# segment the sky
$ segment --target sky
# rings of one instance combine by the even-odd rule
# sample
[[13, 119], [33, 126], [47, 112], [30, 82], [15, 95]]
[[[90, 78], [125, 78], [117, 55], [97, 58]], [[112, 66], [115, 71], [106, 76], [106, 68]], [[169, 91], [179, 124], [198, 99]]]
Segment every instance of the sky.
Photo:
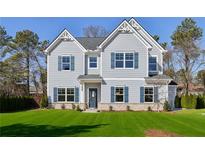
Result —
[[[110, 32], [113, 30], [125, 19], [129, 20], [131, 18], [125, 17], [104, 17], [106, 18], [98, 17], [100, 18], [94, 17], [61, 17], [63, 18], [57, 17], [42, 17], [34, 18], [36, 17], [19, 18], [15, 18], [8, 17], [4, 18], [0, 18], [0, 25], [5, 27], [9, 35], [15, 36], [16, 32], [28, 29], [38, 34], [40, 40], [47, 40], [52, 41], [64, 28], [68, 29], [71, 34], [76, 37], [80, 37], [83, 36], [83, 28], [90, 25], [99, 25], [105, 27], [108, 32]], [[134, 18], [151, 34], [160, 36], [160, 42], [167, 42], [171, 45], [171, 39], [170, 37], [175, 30], [178, 25], [180, 25], [181, 21], [186, 18], [179, 17], [181, 18], [175, 17], [172, 18], [168, 17], [138, 17]], [[197, 25], [203, 29], [204, 35], [200, 43], [201, 47], [205, 49], [205, 18], [193, 18], [197, 23]]]

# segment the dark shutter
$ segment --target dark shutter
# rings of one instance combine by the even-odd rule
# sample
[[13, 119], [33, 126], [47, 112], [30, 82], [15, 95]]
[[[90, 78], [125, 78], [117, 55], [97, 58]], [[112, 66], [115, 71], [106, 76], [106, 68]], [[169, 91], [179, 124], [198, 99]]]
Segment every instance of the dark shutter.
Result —
[[61, 58], [63, 57], [59, 56], [58, 57], [58, 71], [61, 71], [61, 60], [62, 62]]
[[144, 87], [140, 87], [140, 103], [144, 103]]
[[75, 57], [73, 56], [71, 56], [71, 71], [74, 71], [75, 67]]
[[53, 102], [57, 102], [58, 100], [57, 96], [58, 97], [57, 95], [58, 91], [56, 90], [58, 90], [55, 86], [53, 89]]
[[111, 55], [111, 68], [114, 69], [115, 67], [115, 53], [112, 52]]
[[75, 87], [75, 102], [79, 102], [79, 88], [77, 87]]
[[134, 58], [135, 66], [134, 64], [136, 70], [138, 67], [139, 59], [138, 52], [135, 52], [134, 54]]
[[158, 87], [154, 87], [154, 102], [158, 102], [159, 101], [158, 98]]
[[123, 88], [125, 89], [125, 100], [124, 100], [126, 103], [129, 102], [129, 91], [128, 87]]
[[111, 87], [111, 102], [115, 102], [115, 97], [114, 92], [115, 88], [113, 87]]

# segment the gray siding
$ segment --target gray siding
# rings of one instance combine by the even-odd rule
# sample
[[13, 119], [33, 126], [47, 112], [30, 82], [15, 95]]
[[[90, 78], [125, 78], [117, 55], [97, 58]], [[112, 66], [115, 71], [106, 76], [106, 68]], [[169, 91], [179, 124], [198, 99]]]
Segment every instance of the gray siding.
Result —
[[[100, 62], [100, 56], [96, 54], [88, 54], [90, 55], [86, 55], [85, 58], [85, 73], [88, 74], [100, 74], [100, 67], [101, 69]], [[89, 57], [92, 56], [96, 56], [97, 57], [98, 67], [97, 69], [89, 69]]]
[[[48, 58], [48, 96], [50, 101], [53, 102], [53, 88], [56, 87], [75, 87], [75, 86], [79, 87], [80, 85], [78, 80], [77, 79], [78, 76], [83, 74], [84, 70], [83, 61], [84, 55], [83, 57], [83, 52], [74, 42], [62, 41], [50, 54], [47, 58]], [[58, 56], [62, 56], [63, 55], [70, 55], [75, 56], [75, 70], [73, 71], [58, 71]]]
[[[112, 41], [104, 50], [102, 54], [102, 76], [106, 78], [121, 78], [146, 77], [147, 75], [147, 69], [148, 65], [147, 58], [148, 60], [147, 54], [148, 56], [148, 51], [146, 47], [139, 41], [139, 39], [132, 34], [118, 34]], [[139, 53], [139, 65], [138, 69], [111, 69], [111, 52], [132, 52], [130, 51], [134, 51]]]
[[103, 84], [101, 86], [101, 103], [111, 103], [111, 86], [120, 86], [124, 87], [127, 86], [129, 90], [129, 102], [127, 103], [140, 103], [140, 87], [145, 85], [144, 81], [145, 82], [144, 80], [105, 80]]

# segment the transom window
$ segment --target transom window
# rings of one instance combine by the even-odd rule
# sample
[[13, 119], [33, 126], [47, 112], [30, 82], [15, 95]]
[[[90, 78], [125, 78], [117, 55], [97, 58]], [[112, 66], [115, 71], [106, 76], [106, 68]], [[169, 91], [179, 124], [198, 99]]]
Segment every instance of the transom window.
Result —
[[157, 70], [157, 57], [149, 57], [149, 72], [156, 72]]
[[72, 101], [73, 103], [74, 100], [75, 92], [74, 88], [58, 88], [58, 101], [61, 102]]
[[89, 68], [97, 68], [97, 57], [89, 57]]
[[118, 102], [123, 102], [124, 100], [124, 88], [122, 87], [116, 87], [115, 90], [115, 101]]
[[115, 67], [118, 68], [133, 68], [134, 66], [134, 54], [132, 53], [116, 53], [115, 56]]
[[153, 102], [154, 96], [154, 92], [153, 87], [145, 87], [144, 92], [144, 96], [145, 102]]
[[70, 65], [71, 59], [70, 61], [70, 56], [63, 56], [62, 59], [62, 70], [70, 70], [70, 67], [71, 63]]

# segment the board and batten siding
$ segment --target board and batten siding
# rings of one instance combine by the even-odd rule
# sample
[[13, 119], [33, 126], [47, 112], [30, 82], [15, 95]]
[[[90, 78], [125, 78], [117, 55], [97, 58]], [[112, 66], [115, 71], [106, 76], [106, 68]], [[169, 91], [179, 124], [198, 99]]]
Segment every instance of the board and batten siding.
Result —
[[145, 82], [144, 80], [104, 80], [104, 82], [101, 86], [101, 103], [112, 103], [111, 100], [111, 87], [128, 87], [128, 103], [140, 103], [140, 87], [144, 86]]
[[[105, 47], [101, 55], [102, 55], [102, 76], [105, 78], [125, 78], [129, 77], [130, 78], [145, 77], [147, 76], [148, 60], [148, 50], [145, 45], [141, 43], [141, 42], [137, 37], [132, 34], [119, 33], [106, 47]], [[136, 69], [112, 69], [111, 66], [111, 53], [114, 52], [138, 52], [138, 68]]]
[[[71, 41], [63, 41], [57, 46], [56, 46], [47, 57], [48, 61], [48, 93], [49, 101], [52, 102], [53, 102], [53, 91], [54, 87], [65, 87], [65, 88], [69, 87], [73, 88], [78, 87], [80, 87], [80, 84], [78, 80], [77, 79], [78, 76], [83, 74], [84, 72], [84, 65], [83, 67], [84, 56], [83, 52], [78, 46], [75, 42]], [[59, 71], [58, 68], [58, 56], [69, 55], [76, 57], [74, 59], [74, 71], [69, 71], [63, 70]]]

